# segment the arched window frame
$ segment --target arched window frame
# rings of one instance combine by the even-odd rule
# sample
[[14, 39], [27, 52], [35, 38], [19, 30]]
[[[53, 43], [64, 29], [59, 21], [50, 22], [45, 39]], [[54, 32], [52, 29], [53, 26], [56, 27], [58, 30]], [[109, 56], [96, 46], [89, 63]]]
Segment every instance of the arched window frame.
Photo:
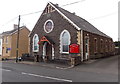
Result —
[[94, 38], [94, 53], [97, 53], [98, 51], [98, 42], [97, 38]]
[[[44, 24], [44, 31], [47, 33], [53, 32], [52, 31], [54, 27], [54, 24], [52, 20], [50, 19], [48, 19]], [[50, 21], [52, 23], [52, 27], [50, 31], [47, 32], [45, 28], [46, 23]]]
[[39, 44], [37, 44], [37, 48], [36, 51], [34, 46], [36, 45], [34, 45], [35, 39], [36, 36], [37, 38], [36, 37], [37, 41], [36, 39], [37, 42], [36, 43], [40, 42], [39, 41], [39, 37], [36, 33], [33, 37], [33, 52], [38, 52], [39, 50]]
[[67, 30], [63, 30], [61, 34], [60, 35], [60, 53], [65, 54], [69, 54], [69, 47], [68, 45], [68, 52], [64, 52], [63, 49], [62, 36], [64, 33], [65, 31], [67, 33], [69, 37], [68, 38], [69, 42], [68, 43], [69, 46], [70, 45], [71, 41], [70, 42], [71, 37], [69, 32]]
[[102, 47], [104, 47], [103, 43], [103, 39], [100, 39], [100, 49], [102, 53], [104, 48]]

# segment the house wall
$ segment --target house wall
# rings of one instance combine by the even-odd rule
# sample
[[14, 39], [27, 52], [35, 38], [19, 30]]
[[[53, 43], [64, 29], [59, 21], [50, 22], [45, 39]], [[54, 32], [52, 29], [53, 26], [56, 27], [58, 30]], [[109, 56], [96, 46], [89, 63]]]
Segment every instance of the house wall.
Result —
[[[6, 35], [1, 38], [3, 38], [2, 43], [2, 48], [3, 46], [2, 53], [2, 57], [5, 58], [9, 58], [11, 53], [11, 37], [10, 35]], [[7, 51], [7, 48], [9, 48], [10, 50]]]
[[[28, 43], [28, 52], [30, 55], [30, 38], [28, 34], [28, 40], [29, 38]], [[29, 34], [30, 34], [30, 33], [29, 32]]]
[[2, 54], [2, 38], [0, 38], [0, 57]]
[[[27, 28], [24, 28], [20, 30], [19, 35], [19, 50], [18, 48], [19, 54], [18, 55], [19, 57], [22, 56], [23, 53], [28, 53], [28, 44], [29, 46], [28, 42], [29, 44], [29, 40], [28, 36], [30, 32]], [[17, 47], [16, 49], [17, 41], [17, 32], [13, 34], [12, 37], [12, 45], [11, 43], [12, 48], [11, 53], [11, 57], [15, 58], [16, 56], [16, 51]]]
[[[40, 19], [39, 19], [34, 28], [32, 32], [31, 31], [30, 42], [31, 45], [30, 46], [31, 51], [30, 49], [30, 54], [33, 56], [36, 54], [40, 56], [41, 56], [43, 51], [42, 52], [43, 46], [41, 43], [40, 45], [39, 49], [40, 48], [38, 53], [34, 53], [32, 49], [33, 49], [33, 44], [32, 39], [33, 41], [33, 36], [36, 34], [38, 34], [40, 40], [41, 38], [41, 37], [45, 35], [46, 36], [52, 40], [55, 44], [54, 43], [54, 48], [55, 52], [54, 52], [56, 60], [57, 59], [61, 59], [65, 58], [65, 59], [70, 55], [68, 54], [61, 54], [60, 51], [60, 35], [63, 30], [68, 30], [71, 36], [71, 44], [73, 43], [77, 43], [77, 33], [76, 28], [75, 28], [63, 17], [56, 11], [52, 12], [47, 14], [41, 15]], [[43, 28], [45, 21], [46, 23], [46, 19], [47, 20], [50, 19], [52, 20], [54, 24], [54, 27], [52, 31], [53, 32], [47, 33], [44, 31], [44, 26]]]

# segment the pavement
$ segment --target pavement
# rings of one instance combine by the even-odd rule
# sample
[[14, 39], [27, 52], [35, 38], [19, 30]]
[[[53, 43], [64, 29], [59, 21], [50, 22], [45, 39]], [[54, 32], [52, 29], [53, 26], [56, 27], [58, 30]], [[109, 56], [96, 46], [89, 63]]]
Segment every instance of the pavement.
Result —
[[[70, 69], [76, 67], [76, 66], [72, 66], [67, 64], [66, 62], [66, 64], [62, 62], [39, 62], [25, 61], [19, 61], [16, 63], [22, 64], [32, 65], [46, 67], [50, 68], [63, 69]], [[89, 64], [95, 62], [97, 60], [89, 60], [87, 61], [86, 61], [80, 64]], [[15, 63], [17, 62], [14, 60], [7, 60], [5, 61], [1, 61], [4, 62], [8, 62]], [[76, 65], [78, 66], [80, 65]]]
[[[49, 62], [50, 63], [42, 62], [38, 62], [24, 61], [18, 61], [17, 63], [21, 64], [32, 65], [46, 67], [51, 68], [64, 69], [69, 69], [74, 67], [66, 64], [61, 63], [57, 63]], [[16, 63], [16, 61], [14, 60], [9, 60], [5, 61], [1, 61], [3, 62], [7, 62], [10, 63], [8, 62], [12, 63]]]
[[[101, 61], [101, 64], [104, 63], [106, 62], [103, 60], [109, 60], [115, 58], [115, 60], [117, 56], [118, 58], [117, 54], [116, 56], [106, 57], [108, 58], [95, 59], [91, 59], [87, 61], [85, 61], [80, 64], [76, 66], [71, 66], [64, 62], [39, 62], [25, 61], [18, 61], [17, 63], [31, 65], [39, 66], [51, 68], [64, 69], [78, 68], [83, 67], [85, 68], [87, 66], [88, 68], [90, 64], [90, 67], [92, 63], [94, 68], [95, 66], [96, 68], [97, 62], [99, 65]], [[1, 61], [4, 62], [9, 62], [16, 63], [16, 61], [14, 60], [7, 60], [5, 61]], [[104, 61], [105, 62], [103, 62], [103, 61]], [[111, 62], [111, 61], [110, 60], [110, 62]], [[105, 64], [103, 64], [103, 65], [104, 65]], [[97, 66], [97, 68], [98, 68], [98, 67]]]

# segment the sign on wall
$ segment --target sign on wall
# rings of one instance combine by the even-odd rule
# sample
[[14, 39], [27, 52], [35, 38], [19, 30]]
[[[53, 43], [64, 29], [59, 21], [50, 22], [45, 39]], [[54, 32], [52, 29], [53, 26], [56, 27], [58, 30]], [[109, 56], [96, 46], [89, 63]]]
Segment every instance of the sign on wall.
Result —
[[10, 51], [11, 49], [12, 48], [8, 48], [6, 49]]
[[69, 53], [80, 53], [80, 48], [79, 50], [80, 45], [76, 44], [71, 44], [69, 47]]

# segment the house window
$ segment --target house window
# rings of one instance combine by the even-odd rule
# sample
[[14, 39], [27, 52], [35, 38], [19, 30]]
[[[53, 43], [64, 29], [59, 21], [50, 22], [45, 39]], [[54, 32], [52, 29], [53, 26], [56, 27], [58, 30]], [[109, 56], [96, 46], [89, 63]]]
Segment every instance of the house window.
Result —
[[106, 46], [105, 44], [106, 48], [106, 52], [108, 52], [108, 41], [106, 39]]
[[2, 39], [3, 41], [4, 44], [4, 38]]
[[50, 33], [53, 29], [54, 25], [52, 20], [47, 20], [44, 25], [44, 30], [46, 33]]
[[94, 52], [97, 53], [97, 38], [95, 38], [94, 41]]
[[110, 41], [110, 51], [112, 51], [112, 41]]
[[8, 48], [6, 46], [6, 53], [8, 53]]
[[103, 40], [102, 38], [100, 44], [101, 44], [100, 47], [102, 53], [103, 50]]
[[8, 37], [6, 37], [6, 43], [8, 43]]
[[89, 38], [87, 36], [85, 39], [85, 52], [88, 53], [88, 49], [89, 43]]
[[60, 38], [60, 53], [69, 53], [69, 49], [70, 41], [70, 33], [66, 30], [65, 30], [61, 33]]
[[37, 34], [35, 34], [33, 38], [33, 52], [38, 52], [39, 50], [39, 46], [38, 41], [39, 43], [39, 38]]

